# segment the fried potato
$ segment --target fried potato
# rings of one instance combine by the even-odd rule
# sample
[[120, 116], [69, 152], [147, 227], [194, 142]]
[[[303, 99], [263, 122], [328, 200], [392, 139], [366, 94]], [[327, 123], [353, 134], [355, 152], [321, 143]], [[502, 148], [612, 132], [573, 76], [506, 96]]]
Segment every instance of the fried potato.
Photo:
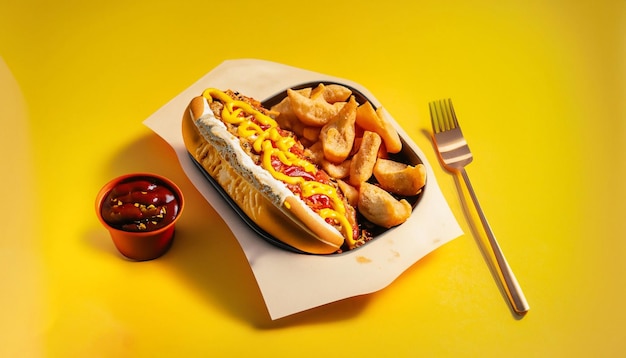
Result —
[[[287, 95], [282, 101], [275, 105], [270, 108], [270, 112], [271, 116], [275, 119], [281, 128], [291, 130], [295, 127], [300, 126], [299, 120], [292, 108], [290, 99]], [[309, 97], [313, 89], [309, 87], [295, 91], [306, 97]]]
[[412, 209], [411, 205], [405, 200], [396, 200], [393, 196], [383, 189], [370, 183], [365, 182], [359, 187], [358, 211], [368, 220], [377, 225], [389, 228], [403, 223], [410, 217]]
[[356, 109], [358, 105], [353, 95], [348, 102], [342, 108], [327, 124], [323, 126], [319, 136], [322, 143], [325, 159], [334, 163], [342, 163], [349, 155], [353, 146], [355, 135], [355, 127]]
[[[358, 151], [362, 140], [364, 131], [361, 132], [359, 137], [358, 133], [358, 129], [359, 127], [357, 125], [357, 136], [355, 139], [353, 149], [351, 152], [350, 156], [354, 156]], [[380, 158], [385, 158], [385, 159], [389, 158], [389, 154], [387, 150], [386, 149], [384, 142], [381, 142], [378, 152], [377, 157]]]
[[376, 132], [366, 131], [360, 143], [359, 149], [353, 157], [351, 162], [349, 183], [354, 186], [359, 187], [361, 183], [367, 181], [372, 175], [374, 166], [375, 166], [378, 156], [378, 152], [382, 142], [381, 138]]
[[337, 181], [339, 188], [342, 192], [346, 198], [349, 204], [354, 207], [357, 207], [358, 203], [359, 194], [359, 190], [342, 180], [337, 180]]
[[316, 127], [306, 126], [307, 127], [303, 127], [301, 136], [305, 139], [311, 143], [314, 143], [318, 141], [321, 129], [320, 127]]
[[389, 154], [388, 150], [387, 150], [384, 142], [382, 142], [379, 149], [378, 154], [378, 158], [382, 158], [387, 159], [389, 158]]
[[311, 97], [311, 96], [313, 89], [312, 87], [308, 87], [304, 88], [296, 90], [295, 91], [302, 95], [306, 97]]
[[411, 216], [412, 208], [408, 201], [404, 199], [398, 200], [397, 196], [413, 196], [420, 193], [426, 181], [425, 168], [422, 164], [410, 165], [390, 159], [390, 153], [399, 153], [402, 149], [402, 142], [397, 131], [386, 116], [386, 112], [381, 108], [375, 109], [371, 103], [358, 104], [351, 90], [344, 86], [332, 84], [315, 86], [299, 90], [287, 90], [287, 98], [271, 108], [270, 113], [277, 121], [281, 127], [293, 131], [305, 145], [304, 154], [336, 181], [346, 200], [362, 214], [372, 224], [387, 228], [402, 224]]
[[334, 163], [324, 159], [321, 162], [321, 167], [332, 177], [336, 179], [344, 179], [350, 175], [351, 159], [347, 159], [340, 163]]
[[356, 124], [366, 130], [378, 133], [382, 138], [386, 148], [389, 153], [398, 153], [402, 148], [402, 144], [396, 129], [393, 126], [386, 118], [382, 108], [375, 110], [369, 101], [357, 107]]
[[420, 164], [413, 166], [387, 159], [379, 158], [376, 163], [373, 169], [373, 174], [380, 186], [388, 192], [405, 196], [410, 196], [417, 195], [421, 190], [425, 183], [426, 173], [424, 165]]
[[324, 159], [324, 154], [321, 141], [317, 141], [312, 145], [307, 148], [305, 148], [304, 155], [309, 158], [316, 164], [321, 165], [321, 164]]
[[326, 85], [320, 84], [316, 88], [312, 90], [311, 97], [313, 97], [321, 94], [328, 103], [344, 102], [347, 101], [352, 94], [352, 91], [348, 88], [344, 86], [336, 84], [330, 84]]
[[298, 119], [291, 107], [290, 102], [288, 97], [285, 97], [282, 101], [275, 105], [270, 108], [270, 114], [277, 122], [282, 128], [286, 129], [290, 129], [295, 121], [298, 121]]
[[319, 83], [317, 87], [313, 88], [309, 96], [310, 97], [314, 97], [323, 96], [323, 92], [325, 91], [325, 86], [323, 83]]
[[291, 108], [299, 120], [304, 124], [310, 126], [316, 126], [321, 127], [328, 123], [340, 110], [342, 106], [332, 104], [326, 101], [322, 95], [312, 96], [310, 98], [294, 90], [288, 89], [287, 92]]
[[363, 133], [360, 133], [360, 135], [356, 137], [355, 138], [352, 149], [349, 156], [352, 157], [357, 153], [360, 147], [363, 137]]

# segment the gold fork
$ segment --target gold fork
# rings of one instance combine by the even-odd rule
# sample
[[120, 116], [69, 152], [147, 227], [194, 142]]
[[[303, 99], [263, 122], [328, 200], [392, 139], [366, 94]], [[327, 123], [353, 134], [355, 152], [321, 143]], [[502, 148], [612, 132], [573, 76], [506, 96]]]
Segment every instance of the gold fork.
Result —
[[502, 277], [507, 296], [515, 312], [522, 314], [529, 310], [529, 306], [519, 284], [506, 260], [500, 247], [482, 210], [464, 167], [473, 161], [473, 156], [459, 126], [451, 99], [444, 99], [429, 103], [435, 144], [444, 165], [448, 170], [460, 173], [466, 185], [488, 239]]

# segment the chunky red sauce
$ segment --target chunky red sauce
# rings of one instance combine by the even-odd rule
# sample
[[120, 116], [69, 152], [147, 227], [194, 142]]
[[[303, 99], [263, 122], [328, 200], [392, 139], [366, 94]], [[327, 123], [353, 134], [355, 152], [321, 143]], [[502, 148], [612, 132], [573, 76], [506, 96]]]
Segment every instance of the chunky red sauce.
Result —
[[172, 222], [178, 213], [179, 209], [179, 204], [176, 196], [170, 188], [152, 180], [146, 179], [137, 179], [130, 181], [124, 182], [114, 187], [104, 200], [101, 211], [103, 219], [111, 226], [122, 230], [135, 232], [156, 230]]

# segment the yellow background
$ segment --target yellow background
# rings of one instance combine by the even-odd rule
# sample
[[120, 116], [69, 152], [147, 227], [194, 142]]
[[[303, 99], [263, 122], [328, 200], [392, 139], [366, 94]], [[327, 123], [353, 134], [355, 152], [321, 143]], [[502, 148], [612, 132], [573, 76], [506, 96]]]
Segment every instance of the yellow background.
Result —
[[[626, 355], [626, 255], [626, 189], [625, 63], [626, 3], [622, 0], [549, 1], [279, 1], [0, 1], [0, 149], [2, 224], [0, 231], [0, 357], [52, 357], [261, 356], [334, 356], [617, 357]], [[223, 60], [238, 58], [265, 59], [357, 81], [374, 93], [424, 151], [465, 234], [424, 258], [385, 290], [349, 299], [271, 322], [244, 255], [224, 223], [187, 180], [169, 146], [142, 124], [144, 119]], [[138, 264], [121, 259], [94, 214], [93, 205], [98, 188], [114, 176], [137, 171], [159, 172], [180, 184], [188, 202], [173, 249], [161, 259]], [[428, 101], [451, 96], [476, 159], [467, 170], [498, 239], [529, 300], [531, 311], [521, 320], [512, 314], [464, 211], [456, 179], [440, 167], [430, 140]]]

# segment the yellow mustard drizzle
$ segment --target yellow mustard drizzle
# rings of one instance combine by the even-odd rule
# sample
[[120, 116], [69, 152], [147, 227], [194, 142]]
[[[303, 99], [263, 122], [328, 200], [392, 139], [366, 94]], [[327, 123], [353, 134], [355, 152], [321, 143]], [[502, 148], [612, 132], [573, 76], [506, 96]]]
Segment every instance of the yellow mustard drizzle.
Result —
[[[332, 208], [321, 209], [318, 213], [323, 219], [335, 219], [342, 228], [347, 241], [350, 247], [354, 247], [357, 243], [353, 237], [352, 226], [346, 216], [346, 209], [344, 203], [339, 197], [335, 188], [327, 184], [311, 181], [307, 181], [301, 177], [291, 177], [275, 170], [272, 165], [272, 157], [276, 157], [284, 164], [288, 166], [297, 166], [309, 173], [315, 175], [317, 169], [315, 165], [299, 157], [289, 150], [296, 143], [294, 138], [280, 135], [277, 122], [272, 118], [255, 109], [248, 103], [235, 100], [221, 90], [210, 88], [203, 91], [203, 96], [211, 103], [215, 98], [224, 104], [221, 116], [224, 121], [237, 126], [237, 133], [240, 139], [244, 139], [250, 143], [255, 151], [261, 154], [261, 166], [269, 172], [274, 178], [289, 184], [299, 185], [303, 197], [309, 197], [316, 194], [323, 194], [330, 198]], [[253, 116], [257, 122], [269, 128], [264, 130], [256, 123], [250, 120], [248, 116]]]

